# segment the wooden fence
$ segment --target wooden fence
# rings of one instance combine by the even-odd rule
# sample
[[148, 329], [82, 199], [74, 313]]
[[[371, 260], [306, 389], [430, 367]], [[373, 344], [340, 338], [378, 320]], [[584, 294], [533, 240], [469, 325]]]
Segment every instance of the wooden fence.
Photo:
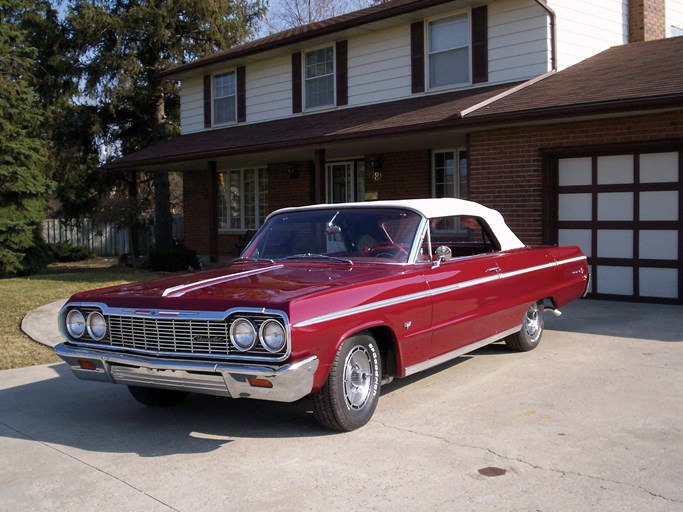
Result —
[[[48, 243], [54, 243], [68, 241], [74, 246], [85, 247], [88, 251], [97, 256], [119, 256], [130, 252], [130, 242], [129, 229], [110, 223], [96, 223], [88, 219], [82, 219], [67, 221], [60, 219], [46, 219], [41, 224], [41, 231], [43, 239]], [[139, 228], [139, 250], [144, 253], [153, 246], [154, 236], [151, 226]], [[177, 240], [183, 240], [183, 215], [174, 215], [173, 220], [173, 237]]]

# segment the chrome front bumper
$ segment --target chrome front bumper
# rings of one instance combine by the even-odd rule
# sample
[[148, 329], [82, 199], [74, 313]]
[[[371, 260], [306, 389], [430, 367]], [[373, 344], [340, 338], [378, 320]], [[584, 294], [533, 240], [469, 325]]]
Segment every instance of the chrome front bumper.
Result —
[[[179, 390], [205, 394], [286, 402], [292, 402], [310, 394], [318, 361], [315, 355], [296, 362], [277, 366], [163, 359], [75, 347], [65, 342], [56, 346], [55, 351], [71, 368], [75, 375], [80, 379], [149, 387]], [[95, 369], [86, 369], [93, 364]]]

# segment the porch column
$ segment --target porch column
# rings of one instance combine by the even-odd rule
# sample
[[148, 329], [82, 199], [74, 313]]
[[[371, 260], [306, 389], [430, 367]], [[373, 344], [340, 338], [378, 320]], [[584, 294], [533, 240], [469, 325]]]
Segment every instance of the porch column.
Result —
[[325, 202], [325, 168], [326, 156], [325, 149], [316, 149], [314, 156], [314, 162], [313, 191], [313, 197], [315, 204], [321, 204]]
[[208, 227], [209, 245], [209, 259], [212, 264], [218, 262], [219, 251], [218, 246], [218, 186], [217, 165], [215, 161], [209, 161], [210, 182], [209, 199], [209, 223]]

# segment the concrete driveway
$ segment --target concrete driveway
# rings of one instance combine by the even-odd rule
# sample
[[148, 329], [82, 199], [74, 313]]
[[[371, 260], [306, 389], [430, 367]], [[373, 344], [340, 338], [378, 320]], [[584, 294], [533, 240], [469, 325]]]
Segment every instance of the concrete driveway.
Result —
[[258, 511], [270, 510], [297, 511], [371, 510], [378, 511], [683, 511], [683, 307], [580, 301], [567, 307], [559, 320], [546, 315], [547, 329], [539, 349], [525, 354], [512, 353], [495, 344], [443, 367], [385, 386], [374, 419], [365, 427], [349, 434], [331, 434], [316, 427], [307, 399], [291, 405], [194, 396], [181, 406], [150, 410], [133, 401], [124, 387], [79, 381], [61, 364], [0, 372], [0, 511], [32, 510]]

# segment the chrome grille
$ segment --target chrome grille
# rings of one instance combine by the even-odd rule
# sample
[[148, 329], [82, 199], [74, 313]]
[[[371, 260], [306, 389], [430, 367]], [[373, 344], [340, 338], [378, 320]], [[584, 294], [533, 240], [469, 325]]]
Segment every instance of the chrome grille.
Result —
[[229, 351], [229, 324], [221, 321], [165, 319], [140, 317], [109, 316], [107, 320], [109, 325], [109, 334], [108, 341], [112, 346], [164, 353], [215, 354], [226, 355]]

